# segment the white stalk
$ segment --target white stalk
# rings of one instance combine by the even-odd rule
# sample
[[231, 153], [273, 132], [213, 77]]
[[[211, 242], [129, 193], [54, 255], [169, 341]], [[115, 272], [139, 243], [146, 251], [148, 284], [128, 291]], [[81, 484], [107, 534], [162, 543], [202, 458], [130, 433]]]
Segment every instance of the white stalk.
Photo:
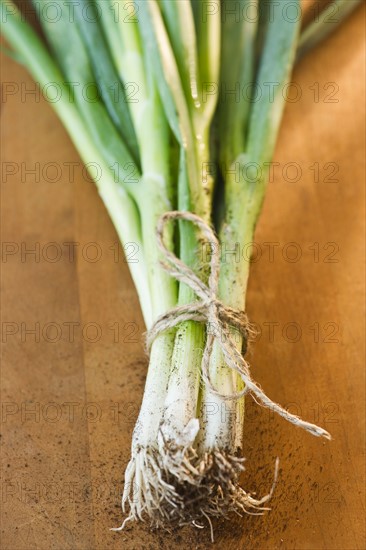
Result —
[[[246, 293], [249, 274], [250, 262], [239, 255], [239, 262], [236, 253], [226, 253], [226, 251], [233, 251], [247, 243], [252, 242], [254, 228], [253, 215], [249, 208], [243, 211], [241, 205], [249, 203], [236, 200], [232, 187], [235, 183], [235, 174], [227, 184], [227, 216], [220, 233], [221, 253], [221, 265], [219, 285], [219, 297], [225, 305], [241, 311], [245, 310]], [[201, 415], [203, 419], [204, 429], [200, 435], [199, 447], [207, 451], [214, 448], [226, 449], [235, 454], [242, 446], [242, 441], [244, 418], [244, 398], [227, 400], [211, 392], [210, 388], [206, 385], [203, 389], [203, 393], [201, 405]], [[242, 390], [244, 385], [238, 373], [227, 367], [220, 346], [220, 339], [224, 336], [218, 332], [210, 362], [210, 376], [214, 387], [223, 395], [232, 395]], [[243, 340], [237, 330], [233, 329], [231, 333], [237, 349], [241, 351]]]
[[[201, 426], [199, 415], [199, 400], [201, 377], [201, 363], [205, 339], [206, 327], [201, 323], [189, 321], [180, 325], [177, 330], [173, 355], [171, 373], [164, 408], [159, 445], [164, 464], [174, 477], [177, 484], [185, 480], [191, 483], [195, 476], [191, 477], [193, 465], [197, 458], [193, 449], [196, 437]], [[190, 199], [179, 204], [179, 209], [192, 211], [209, 223], [211, 222], [213, 179], [210, 174], [203, 180], [203, 169], [210, 160], [210, 127], [217, 100], [217, 94], [210, 97], [207, 103], [200, 102], [196, 91], [191, 87], [192, 97], [187, 98], [191, 113], [191, 125], [185, 129], [185, 141], [192, 146], [186, 150], [186, 168]], [[206, 277], [202, 264], [200, 245], [197, 241], [197, 233], [193, 227], [181, 224], [181, 244], [180, 257], [188, 265], [200, 268], [201, 276]], [[212, 78], [215, 83], [219, 74], [220, 24], [219, 8], [215, 17], [211, 17], [204, 36], [205, 42], [202, 47], [208, 54], [208, 42], [212, 32], [215, 36], [215, 48], [206, 78]], [[190, 82], [201, 87], [201, 78], [196, 64], [197, 54], [195, 50], [196, 44], [190, 40], [190, 53], [182, 58], [191, 60], [187, 70]], [[179, 291], [179, 304], [183, 305], [197, 300], [197, 296], [185, 284], [181, 284]], [[175, 6], [171, 6], [171, 10], [177, 9], [182, 16], [177, 20], [181, 22], [193, 23], [191, 7], [183, 2]], [[170, 21], [172, 33], [175, 24], [180, 26], [174, 19]], [[179, 28], [180, 34], [185, 35], [185, 29]], [[199, 200], [194, 200], [199, 191]], [[182, 110], [182, 104], [178, 102]]]

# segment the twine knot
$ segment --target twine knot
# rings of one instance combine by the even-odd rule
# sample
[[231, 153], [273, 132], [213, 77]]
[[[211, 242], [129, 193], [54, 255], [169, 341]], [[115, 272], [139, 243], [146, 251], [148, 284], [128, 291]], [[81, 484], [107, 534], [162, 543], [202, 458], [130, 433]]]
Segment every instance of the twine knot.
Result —
[[[220, 269], [220, 248], [218, 239], [210, 226], [200, 217], [190, 212], [171, 211], [166, 213], [159, 219], [156, 231], [157, 244], [165, 259], [161, 262], [163, 269], [178, 281], [188, 285], [200, 299], [192, 303], [175, 307], [159, 317], [148, 332], [146, 340], [147, 348], [150, 349], [153, 342], [160, 333], [170, 329], [185, 321], [195, 321], [207, 324], [206, 339], [201, 362], [202, 377], [212, 393], [225, 400], [239, 399], [250, 392], [257, 403], [272, 410], [290, 422], [306, 430], [316, 436], [331, 439], [330, 433], [314, 424], [304, 421], [296, 415], [290, 413], [269, 398], [251, 377], [249, 365], [233, 340], [232, 329], [236, 328], [243, 338], [245, 345], [253, 331], [245, 312], [231, 308], [218, 299], [218, 292]], [[166, 225], [173, 220], [189, 221], [199, 228], [202, 235], [211, 248], [208, 283], [203, 282], [194, 272], [171, 251], [167, 248], [164, 242], [164, 230]], [[238, 373], [244, 384], [244, 390], [228, 395], [222, 394], [212, 383], [210, 375], [210, 360], [215, 341], [220, 346], [226, 365]]]

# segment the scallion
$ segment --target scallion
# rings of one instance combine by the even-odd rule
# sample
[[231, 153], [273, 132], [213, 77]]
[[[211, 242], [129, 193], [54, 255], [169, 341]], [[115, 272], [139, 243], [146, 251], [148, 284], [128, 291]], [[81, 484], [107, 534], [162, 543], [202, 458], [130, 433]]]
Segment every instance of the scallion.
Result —
[[[140, 413], [133, 433], [131, 459], [126, 471], [122, 504], [128, 520], [150, 518], [155, 525], [198, 523], [233, 512], [261, 513], [271, 494], [256, 500], [239, 486], [239, 475], [244, 468], [241, 453], [244, 418], [244, 395], [251, 392], [258, 401], [317, 436], [331, 437], [327, 432], [290, 414], [271, 401], [252, 380], [244, 355], [252, 329], [244, 313], [249, 270], [248, 262], [235, 263], [233, 255], [224, 261], [220, 256], [220, 246], [232, 251], [238, 243], [251, 243], [265, 194], [268, 174], [264, 168], [258, 181], [245, 175], [249, 166], [270, 166], [285, 103], [282, 88], [289, 82], [296, 57], [324, 36], [324, 17], [300, 34], [300, 18], [284, 17], [275, 0], [267, 2], [271, 18], [261, 9], [259, 18], [248, 20], [241, 16], [250, 5], [259, 9], [260, 2], [221, 0], [128, 0], [83, 0], [76, 5], [75, 18], [70, 17], [68, 2], [56, 1], [61, 17], [51, 23], [40, 9], [38, 14], [48, 45], [44, 45], [10, 0], [0, 0], [3, 33], [13, 52], [42, 86], [55, 81], [63, 92], [60, 100], [52, 105], [68, 131], [84, 162], [98, 162], [104, 175], [96, 186], [123, 243], [131, 240], [139, 245], [139, 262], [129, 264], [139, 296], [151, 346], [146, 385]], [[250, 94], [236, 102], [235, 89], [265, 88], [267, 82], [278, 83], [273, 97], [264, 95], [256, 102]], [[87, 101], [83, 91], [92, 88], [97, 93], [93, 103]], [[227, 421], [209, 411], [226, 407]], [[136, 99], [128, 100], [127, 86], [136, 85]], [[352, 2], [332, 2], [346, 13]], [[223, 16], [238, 9], [240, 17]], [[298, 0], [291, 5], [298, 14], [300, 5]], [[128, 176], [133, 165], [133, 180]]]

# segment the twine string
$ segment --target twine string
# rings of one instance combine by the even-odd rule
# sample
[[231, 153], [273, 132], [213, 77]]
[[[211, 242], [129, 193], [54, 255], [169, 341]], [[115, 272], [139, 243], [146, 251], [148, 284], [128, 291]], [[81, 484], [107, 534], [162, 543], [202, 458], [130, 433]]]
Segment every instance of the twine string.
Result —
[[[190, 212], [171, 211], [164, 214], [159, 220], [156, 231], [157, 243], [159, 248], [165, 259], [161, 262], [163, 269], [178, 281], [188, 285], [200, 299], [193, 303], [175, 307], [159, 317], [148, 332], [146, 340], [147, 348], [150, 349], [153, 342], [160, 333], [175, 327], [179, 324], [186, 321], [197, 321], [217, 328], [218, 337], [214, 331], [207, 331], [207, 335], [201, 363], [202, 377], [212, 393], [225, 400], [241, 399], [246, 393], [251, 393], [256, 402], [265, 407], [271, 409], [291, 423], [306, 430], [316, 436], [331, 439], [330, 433], [316, 425], [305, 421], [296, 415], [292, 414], [269, 398], [252, 378], [248, 362], [237, 348], [232, 337], [232, 327], [236, 328], [246, 342], [251, 331], [250, 324], [245, 312], [239, 311], [225, 305], [218, 299], [218, 290], [220, 271], [220, 248], [218, 239], [209, 225], [200, 217]], [[181, 220], [188, 221], [198, 227], [202, 235], [211, 247], [208, 284], [206, 285], [194, 272], [171, 251], [166, 246], [164, 240], [164, 231], [167, 224], [175, 220]], [[227, 395], [223, 394], [213, 386], [210, 374], [210, 362], [215, 340], [221, 348], [226, 365], [238, 373], [244, 384], [244, 390]]]

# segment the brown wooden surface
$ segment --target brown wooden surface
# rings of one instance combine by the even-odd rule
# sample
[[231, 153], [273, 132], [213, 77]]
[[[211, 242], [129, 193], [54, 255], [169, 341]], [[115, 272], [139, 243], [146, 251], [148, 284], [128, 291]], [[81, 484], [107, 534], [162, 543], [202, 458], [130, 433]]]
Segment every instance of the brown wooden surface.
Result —
[[[49, 105], [28, 95], [23, 102], [20, 91], [2, 101], [2, 163], [15, 162], [19, 172], [2, 180], [2, 241], [7, 251], [19, 245], [20, 252], [2, 257], [2, 328], [18, 330], [2, 344], [2, 546], [4, 550], [57, 549], [72, 550], [205, 548], [210, 545], [209, 532], [187, 528], [171, 535], [138, 524], [118, 534], [107, 530], [121, 522], [119, 502], [133, 425], [142, 395], [147, 362], [141, 343], [143, 322], [126, 262], [116, 262], [111, 248], [118, 239], [93, 185], [83, 177], [79, 157]], [[249, 316], [262, 327], [262, 338], [256, 343], [251, 359], [253, 373], [272, 398], [311, 421], [317, 421], [334, 435], [332, 443], [321, 441], [272, 416], [248, 399], [244, 451], [248, 461], [242, 485], [263, 495], [271, 484], [275, 456], [281, 457], [279, 483], [271, 504], [272, 511], [261, 517], [248, 516], [215, 526], [217, 549], [365, 549], [363, 483], [364, 416], [364, 120], [364, 17], [359, 9], [334, 37], [307, 57], [297, 68], [293, 78], [302, 89], [302, 100], [288, 104], [275, 157], [280, 166], [275, 169], [256, 238], [263, 255], [252, 267], [248, 305]], [[2, 58], [2, 81], [30, 88], [34, 85], [25, 70], [8, 59]], [[303, 174], [297, 183], [287, 182], [282, 170], [290, 161], [300, 164]], [[285, 245], [295, 242], [302, 255], [298, 262], [285, 261], [281, 252], [295, 253]], [[336, 103], [326, 103], [324, 85], [337, 83]], [[40, 261], [21, 252], [21, 246], [31, 248], [40, 243]], [[59, 262], [51, 263], [51, 242], [58, 243], [63, 253]], [[68, 256], [66, 242], [80, 242], [75, 259]], [[98, 243], [103, 257], [94, 263], [88, 260], [96, 250], [87, 243]], [[51, 183], [56, 171], [45, 164], [54, 162], [61, 168], [62, 178]], [[24, 330], [33, 328], [39, 322], [41, 334], [38, 341]], [[69, 179], [66, 162], [76, 162], [74, 182]], [[325, 163], [337, 163], [336, 183], [326, 179], [333, 168]], [[39, 162], [41, 178], [24, 172]], [[69, 336], [66, 323], [76, 322], [74, 342]], [[87, 323], [96, 323], [102, 334], [93, 344], [93, 326]], [[120, 324], [120, 342], [114, 342], [113, 323]], [[300, 339], [293, 344], [294, 328], [293, 322], [303, 331]], [[314, 82], [320, 85], [320, 102], [314, 102]], [[319, 183], [314, 181], [314, 163], [320, 163]], [[269, 242], [275, 243], [273, 262], [269, 256]], [[265, 323], [275, 323], [273, 340]], [[56, 337], [57, 326], [61, 331], [59, 342], [46, 341]], [[130, 325], [137, 326], [137, 334], [129, 337]], [[88, 329], [82, 338], [81, 327]]]

